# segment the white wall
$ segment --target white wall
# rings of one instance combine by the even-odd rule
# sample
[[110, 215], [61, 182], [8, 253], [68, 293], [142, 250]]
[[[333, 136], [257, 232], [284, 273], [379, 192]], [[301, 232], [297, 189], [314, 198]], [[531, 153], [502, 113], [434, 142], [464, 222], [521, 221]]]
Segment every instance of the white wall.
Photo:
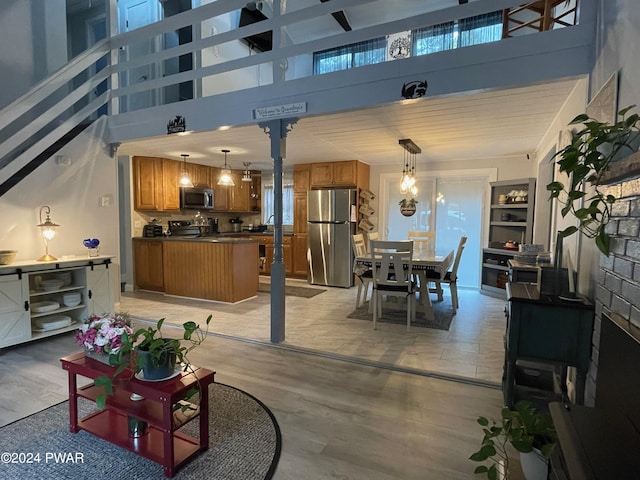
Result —
[[65, 0], [1, 0], [0, 5], [0, 45], [2, 45], [2, 54], [0, 58], [0, 69], [3, 73], [0, 77], [0, 109], [26, 92], [34, 84], [62, 66], [67, 61], [66, 35]]
[[[104, 140], [106, 132], [106, 117], [102, 117], [58, 153], [72, 160], [69, 166], [58, 165], [54, 156], [34, 171], [15, 187], [0, 198], [0, 209], [2, 221], [0, 225], [0, 249], [14, 249], [18, 251], [17, 260], [30, 260], [38, 258], [45, 252], [39, 228], [39, 209], [45, 204], [51, 207], [51, 220], [60, 225], [56, 236], [50, 243], [50, 253], [59, 258], [65, 255], [86, 255], [86, 249], [82, 244], [84, 238], [99, 238], [101, 253], [119, 256], [119, 231], [117, 183], [116, 179], [117, 169], [116, 160], [110, 156]], [[106, 197], [111, 205], [100, 207], [101, 197]]]

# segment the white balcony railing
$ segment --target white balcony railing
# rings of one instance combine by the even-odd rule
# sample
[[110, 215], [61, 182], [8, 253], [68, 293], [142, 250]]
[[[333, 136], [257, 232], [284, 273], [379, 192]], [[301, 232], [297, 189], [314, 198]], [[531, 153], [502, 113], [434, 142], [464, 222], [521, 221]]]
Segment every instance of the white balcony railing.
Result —
[[[31, 91], [0, 111], [0, 192], [9, 179], [29, 170], [29, 165], [50, 146], [79, 124], [106, 112], [112, 116], [185, 100], [205, 98], [258, 87], [282, 85], [313, 76], [313, 53], [359, 42], [502, 10], [518, 9], [524, 0], [482, 0], [433, 11], [414, 12], [388, 8], [389, 0], [335, 0], [315, 3], [309, 7], [279, 11], [281, 2], [263, 2], [267, 19], [243, 27], [239, 27], [240, 13], [238, 0], [218, 0], [140, 28], [112, 37], [95, 45], [36, 86]], [[331, 13], [345, 9], [389, 12], [383, 19], [374, 19], [349, 31], [343, 31], [331, 17]], [[244, 39], [266, 31], [272, 31], [272, 49], [260, 53], [249, 47]], [[192, 40], [181, 45], [176, 39], [181, 29], [190, 29]], [[327, 23], [332, 27], [319, 32], [314, 25]], [[99, 60], [107, 66], [95, 72]], [[163, 48], [170, 38], [176, 46]]]

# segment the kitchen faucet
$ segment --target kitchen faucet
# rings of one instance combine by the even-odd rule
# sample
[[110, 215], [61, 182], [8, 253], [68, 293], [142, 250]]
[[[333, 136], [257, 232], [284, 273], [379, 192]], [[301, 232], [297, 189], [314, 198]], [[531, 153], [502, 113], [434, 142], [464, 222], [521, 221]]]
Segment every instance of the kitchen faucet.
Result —
[[275, 214], [274, 214], [270, 215], [270, 216], [267, 221], [266, 224], [269, 224], [271, 220], [272, 219], [273, 219]]

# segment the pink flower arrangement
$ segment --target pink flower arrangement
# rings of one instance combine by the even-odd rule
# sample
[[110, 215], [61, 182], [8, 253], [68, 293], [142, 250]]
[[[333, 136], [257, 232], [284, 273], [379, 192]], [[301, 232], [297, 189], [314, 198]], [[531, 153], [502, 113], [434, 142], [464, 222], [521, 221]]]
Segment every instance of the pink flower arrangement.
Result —
[[121, 314], [101, 316], [91, 315], [87, 322], [83, 323], [76, 333], [76, 343], [83, 346], [89, 351], [97, 353], [114, 354], [118, 352], [122, 345], [122, 336], [126, 331], [127, 335], [133, 335], [133, 330], [130, 325], [130, 322], [126, 315]]

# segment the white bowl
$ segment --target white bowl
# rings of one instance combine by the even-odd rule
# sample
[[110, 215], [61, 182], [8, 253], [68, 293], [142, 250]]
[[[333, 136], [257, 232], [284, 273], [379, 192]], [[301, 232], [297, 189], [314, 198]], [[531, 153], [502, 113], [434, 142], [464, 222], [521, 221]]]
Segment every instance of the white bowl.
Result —
[[63, 282], [63, 286], [67, 286], [71, 285], [72, 281], [72, 273], [69, 271], [65, 271], [67, 272], [63, 272], [57, 273], [53, 275], [54, 279], [62, 280]]
[[60, 289], [63, 285], [65, 281], [58, 279], [46, 279], [40, 281], [40, 286], [43, 291], [51, 291]]
[[59, 303], [54, 301], [44, 301], [42, 302], [35, 302], [31, 304], [30, 308], [31, 312], [36, 313], [42, 313], [56, 310], [60, 308]]
[[80, 304], [82, 299], [81, 294], [77, 292], [70, 292], [72, 293], [67, 293], [63, 295], [62, 300], [64, 305], [68, 307], [72, 307], [76, 306]]

